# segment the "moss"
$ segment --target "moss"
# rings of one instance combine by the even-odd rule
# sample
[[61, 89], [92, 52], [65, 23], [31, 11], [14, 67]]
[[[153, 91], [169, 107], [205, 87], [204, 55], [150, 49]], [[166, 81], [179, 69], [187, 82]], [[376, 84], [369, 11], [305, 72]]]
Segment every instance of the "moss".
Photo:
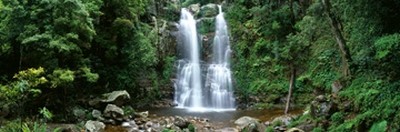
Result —
[[198, 31], [200, 34], [204, 34], [211, 33], [215, 31], [215, 19], [213, 18], [203, 18], [197, 25]]
[[256, 103], [254, 106], [254, 108], [259, 109], [272, 109], [274, 106], [274, 104], [270, 103]]
[[305, 114], [298, 117], [299, 118], [294, 119], [294, 121], [289, 124], [289, 127], [294, 127], [299, 125], [303, 123], [306, 123], [313, 120], [313, 119], [310, 114]]

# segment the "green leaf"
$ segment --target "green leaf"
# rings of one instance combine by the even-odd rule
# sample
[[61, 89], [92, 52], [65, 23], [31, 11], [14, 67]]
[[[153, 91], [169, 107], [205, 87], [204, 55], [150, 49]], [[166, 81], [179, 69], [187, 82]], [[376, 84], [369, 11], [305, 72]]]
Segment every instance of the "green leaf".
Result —
[[380, 122], [374, 123], [369, 132], [386, 132], [387, 128], [387, 121], [385, 120]]

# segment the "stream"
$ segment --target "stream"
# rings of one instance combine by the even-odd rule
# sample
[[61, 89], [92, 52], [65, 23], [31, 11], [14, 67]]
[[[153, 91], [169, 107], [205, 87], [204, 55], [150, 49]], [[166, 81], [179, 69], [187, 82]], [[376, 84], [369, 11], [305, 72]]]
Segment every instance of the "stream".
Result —
[[[197, 111], [191, 111], [186, 109], [176, 108], [170, 107], [172, 108], [156, 108], [146, 109], [149, 111], [150, 117], [169, 116], [193, 117], [206, 118], [217, 128], [227, 127], [231, 127], [234, 126], [234, 121], [239, 118], [244, 116], [248, 116], [253, 117], [258, 119], [262, 122], [269, 121], [279, 116], [284, 115], [284, 110], [282, 109], [275, 109], [253, 110], [239, 110], [217, 111], [205, 111], [201, 112]], [[290, 114], [298, 115], [302, 113], [302, 109], [296, 109], [290, 111]]]

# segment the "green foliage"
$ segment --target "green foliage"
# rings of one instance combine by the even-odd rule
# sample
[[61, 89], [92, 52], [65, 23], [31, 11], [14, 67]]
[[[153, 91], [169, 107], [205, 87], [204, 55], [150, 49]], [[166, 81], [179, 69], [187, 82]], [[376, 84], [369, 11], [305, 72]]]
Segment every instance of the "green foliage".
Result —
[[201, 34], [205, 34], [210, 33], [215, 31], [215, 19], [203, 19], [197, 24], [198, 30], [198, 32]]
[[162, 132], [176, 132], [173, 130], [167, 129], [163, 129]]
[[[123, 1], [88, 0], [60, 0], [56, 1], [40, 0], [25, 1], [11, 0], [1, 0], [0, 6], [0, 92], [6, 94], [0, 94], [0, 104], [15, 104], [19, 101], [28, 109], [23, 108], [22, 113], [36, 113], [36, 110], [45, 106], [54, 112], [54, 121], [61, 117], [69, 117], [64, 113], [73, 113], [63, 107], [79, 105], [78, 99], [88, 98], [94, 94], [99, 94], [119, 89], [127, 89], [133, 97], [139, 97], [157, 96], [145, 93], [143, 87], [139, 85], [142, 78], [149, 79], [155, 72], [155, 66], [164, 60], [159, 60], [156, 42], [157, 42], [158, 32], [154, 30], [148, 10], [150, 1], [145, 0]], [[38, 69], [27, 69], [32, 67], [41, 67]], [[174, 64], [168, 61], [169, 68]], [[152, 78], [156, 82], [159, 78]]]
[[[298, 96], [310, 95], [311, 91], [320, 91], [330, 93], [333, 82], [340, 81], [343, 87], [337, 99], [339, 104], [351, 101], [350, 110], [342, 110], [333, 114], [329, 119], [330, 123], [329, 131], [351, 131], [368, 128], [383, 120], [387, 121], [387, 128], [398, 130], [399, 116], [395, 116], [394, 111], [398, 110], [399, 106], [393, 102], [398, 102], [398, 81], [400, 77], [398, 73], [399, 65], [397, 59], [400, 41], [399, 37], [400, 27], [392, 16], [400, 16], [392, 11], [400, 7], [399, 2], [389, 1], [358, 0], [354, 1], [340, 0], [336, 1], [330, 0], [333, 14], [338, 20], [339, 30], [343, 35], [353, 60], [350, 68], [353, 74], [351, 79], [344, 79], [341, 74], [341, 53], [338, 46], [322, 1], [246, 1], [240, 0], [229, 3], [226, 15], [230, 29], [233, 43], [233, 70], [236, 80], [237, 93], [242, 100], [248, 101], [252, 95], [264, 96], [262, 102], [273, 103], [285, 96], [289, 83], [289, 76], [291, 65], [297, 70], [294, 93], [295, 99], [299, 102], [311, 101], [312, 97], [302, 99]], [[319, 119], [304, 116], [293, 124], [298, 124], [312, 120], [317, 123]], [[324, 131], [328, 128], [316, 128], [316, 131]]]
[[45, 124], [40, 124], [36, 122], [35, 121], [31, 127], [29, 126], [27, 125], [29, 124], [24, 123], [22, 129], [23, 132], [42, 132], [47, 131], [47, 128]]
[[387, 131], [387, 121], [382, 121], [380, 122], [374, 123], [369, 131], [372, 132], [383, 132]]
[[39, 112], [43, 117], [45, 120], [51, 120], [53, 118], [53, 114], [45, 107], [43, 107], [43, 108], [39, 110]]
[[91, 72], [91, 69], [87, 67], [82, 67], [81, 70], [83, 73], [83, 75], [82, 76], [86, 78], [88, 82], [94, 83], [98, 80], [99, 76], [97, 73], [95, 73]]
[[54, 88], [59, 86], [60, 85], [65, 85], [74, 81], [75, 77], [74, 72], [70, 70], [66, 69], [68, 70], [61, 69], [57, 69], [56, 71], [55, 69], [51, 75], [49, 75], [49, 77], [51, 80], [51, 88]]
[[0, 132], [20, 132], [21, 130], [22, 125], [21, 127], [21, 121], [19, 120], [13, 120], [15, 121], [11, 121], [4, 124], [6, 125], [4, 125], [0, 128]]
[[40, 67], [36, 69], [32, 68], [27, 70], [21, 71], [17, 74], [15, 74], [13, 78], [18, 80], [16, 80], [6, 85], [0, 85], [0, 91], [2, 94], [0, 95], [0, 99], [5, 102], [11, 104], [17, 103], [19, 101], [23, 101], [28, 95], [37, 96], [41, 93], [41, 89], [38, 87], [41, 85], [49, 81], [43, 76], [44, 70], [42, 67]]
[[182, 4], [183, 7], [187, 7], [192, 4], [197, 4], [198, 3], [202, 5], [204, 5], [210, 3], [215, 3], [215, 1], [211, 0], [181, 0]]
[[[298, 12], [292, 12], [291, 9], [296, 10], [300, 10], [295, 1], [293, 6], [288, 2], [279, 3], [274, 1], [269, 3], [263, 2], [249, 3], [237, 1], [231, 4], [228, 8], [226, 15], [231, 32], [235, 44], [233, 47], [234, 53], [233, 64], [234, 74], [237, 81], [238, 95], [257, 94], [258, 96], [262, 95], [266, 96], [264, 102], [271, 103], [275, 103], [288, 91], [291, 66], [296, 68], [297, 72], [296, 74], [300, 75], [304, 72], [310, 70], [304, 62], [309, 61], [312, 45], [308, 33], [315, 31], [302, 32], [301, 30], [310, 28], [303, 26], [309, 22], [297, 23], [293, 23], [293, 21], [301, 21], [302, 19]], [[309, 84], [301, 84], [304, 82], [296, 81], [299, 88], [294, 89], [303, 92], [311, 91], [304, 88], [310, 88]]]
[[259, 109], [269, 109], [273, 108], [273, 104], [271, 103], [258, 103], [254, 105], [254, 108]]
[[134, 115], [136, 111], [130, 106], [126, 106], [122, 107], [123, 110], [125, 115]]
[[329, 117], [332, 118], [329, 120], [331, 120], [333, 124], [337, 125], [343, 123], [345, 116], [344, 118], [344, 113], [342, 112], [337, 112], [331, 115], [333, 116]]
[[[19, 120], [13, 120], [15, 121], [7, 122], [4, 126], [0, 128], [0, 132], [34, 132], [43, 132], [47, 131], [47, 126], [46, 124], [42, 124], [37, 122], [25, 122], [23, 123]], [[53, 131], [55, 132], [59, 131], [57, 129]]]
[[387, 77], [388, 79], [395, 80], [399, 78], [400, 77], [398, 73], [394, 72], [395, 71], [399, 68], [400, 60], [395, 56], [399, 56], [399, 53], [397, 52], [400, 48], [400, 34], [396, 33], [397, 34], [393, 34], [381, 37], [375, 41], [374, 46], [376, 49], [376, 53], [374, 58], [378, 59], [377, 60], [377, 64], [379, 64], [380, 70], [384, 71], [384, 73]]
[[357, 77], [352, 83], [349, 88], [339, 94], [343, 99], [352, 100], [352, 110], [360, 113], [353, 118], [345, 120], [341, 125], [341, 122], [336, 122], [333, 126], [329, 127], [334, 131], [336, 130], [343, 131], [350, 131], [353, 129], [361, 127], [368, 127], [372, 126], [376, 122], [381, 120], [385, 120], [388, 122], [387, 125], [392, 127], [393, 131], [399, 129], [398, 123], [393, 123], [399, 120], [399, 118], [396, 113], [397, 109], [400, 108], [399, 104], [395, 103], [400, 100], [399, 96], [398, 98], [399, 91], [392, 89], [399, 86], [399, 82], [394, 82], [390, 83], [386, 80], [381, 80], [373, 77], [376, 75], [365, 74], [361, 77]]
[[189, 132], [196, 132], [196, 129], [194, 125], [193, 124], [189, 124], [188, 127]]
[[375, 47], [377, 48], [377, 52], [376, 57], [377, 59], [381, 59], [388, 58], [392, 56], [396, 56], [396, 54], [392, 52], [397, 50], [395, 49], [398, 49], [400, 41], [400, 34], [394, 34], [386, 36], [385, 36], [378, 39], [375, 43]]
[[268, 126], [265, 131], [266, 132], [274, 132], [275, 128], [274, 130], [273, 126]]
[[315, 128], [311, 131], [314, 132], [324, 132], [324, 129], [320, 127], [316, 127], [318, 128]]

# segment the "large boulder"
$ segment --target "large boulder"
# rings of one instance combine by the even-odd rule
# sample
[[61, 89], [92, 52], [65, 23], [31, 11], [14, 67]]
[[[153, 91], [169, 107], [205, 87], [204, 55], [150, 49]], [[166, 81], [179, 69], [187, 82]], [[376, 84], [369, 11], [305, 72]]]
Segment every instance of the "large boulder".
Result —
[[149, 116], [149, 112], [147, 111], [143, 111], [145, 112], [139, 112], [135, 113], [135, 116], [141, 118], [147, 118]]
[[105, 124], [103, 123], [102, 122], [89, 120], [90, 121], [88, 121], [85, 123], [85, 127], [86, 131], [91, 132], [99, 132], [104, 131], [105, 127]]
[[187, 128], [189, 126], [190, 122], [182, 117], [178, 116], [176, 116], [174, 120], [174, 125], [175, 125], [182, 129], [185, 128]]
[[118, 106], [122, 106], [130, 100], [130, 96], [128, 92], [124, 90], [122, 91], [115, 91], [108, 93], [103, 94], [102, 97], [96, 97], [88, 101], [88, 104], [93, 107], [96, 108], [100, 109], [104, 108], [107, 104], [114, 104]]
[[134, 132], [139, 131], [139, 127], [138, 126], [135, 122], [134, 120], [130, 120], [132, 121], [124, 122], [120, 125], [125, 128], [130, 132]]
[[336, 111], [336, 107], [333, 101], [325, 96], [323, 95], [318, 95], [311, 103], [310, 112], [311, 116], [316, 117], [314, 118], [325, 117], [329, 117], [330, 115]]
[[241, 131], [252, 132], [264, 132], [266, 128], [266, 126], [261, 123], [260, 123], [258, 119], [246, 116], [244, 116], [238, 119], [234, 122], [237, 126], [238, 125], [241, 130]]
[[73, 117], [79, 121], [83, 121], [86, 120], [87, 116], [86, 116], [88, 112], [87, 110], [80, 107], [76, 107], [72, 108], [72, 114], [75, 116]]
[[251, 123], [259, 122], [259, 121], [258, 119], [247, 116], [244, 116], [240, 118], [235, 121], [234, 123], [240, 127], [243, 127], [249, 125]]
[[266, 126], [258, 122], [254, 122], [256, 123], [251, 123], [246, 126], [242, 129], [242, 131], [251, 132], [264, 132], [266, 128]]
[[93, 118], [94, 118], [101, 121], [105, 119], [103, 118], [102, 115], [101, 111], [97, 110], [93, 110], [91, 114]]
[[128, 102], [129, 102], [130, 97], [129, 93], [125, 90], [121, 90], [123, 91], [114, 91], [110, 93], [103, 94], [104, 99], [102, 100], [101, 101], [101, 102], [109, 104], [114, 104], [118, 106], [124, 106], [122, 105]]
[[124, 115], [124, 111], [122, 110], [123, 109], [113, 104], [108, 104], [105, 109], [103, 113], [104, 113], [104, 117], [115, 119], [122, 119]]
[[297, 116], [293, 115], [288, 114], [290, 115], [285, 115], [279, 116], [275, 118], [272, 120], [272, 124], [274, 124], [278, 122], [280, 122], [282, 126], [283, 125], [288, 126], [294, 118], [297, 118], [295, 117]]
[[189, 11], [192, 12], [192, 13], [194, 16], [198, 14], [200, 10], [201, 6], [200, 8], [200, 3], [196, 3], [198, 4], [192, 4], [188, 6]]

